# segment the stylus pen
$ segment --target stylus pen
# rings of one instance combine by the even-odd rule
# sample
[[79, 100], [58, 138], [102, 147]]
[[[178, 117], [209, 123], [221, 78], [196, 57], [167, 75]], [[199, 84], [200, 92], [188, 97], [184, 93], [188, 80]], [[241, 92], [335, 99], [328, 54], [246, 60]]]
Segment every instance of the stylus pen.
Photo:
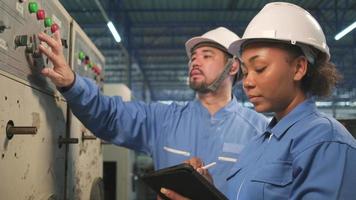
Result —
[[207, 169], [217, 164], [215, 163], [217, 162], [213, 162], [211, 163], [206, 165], [200, 168], [204, 169]]

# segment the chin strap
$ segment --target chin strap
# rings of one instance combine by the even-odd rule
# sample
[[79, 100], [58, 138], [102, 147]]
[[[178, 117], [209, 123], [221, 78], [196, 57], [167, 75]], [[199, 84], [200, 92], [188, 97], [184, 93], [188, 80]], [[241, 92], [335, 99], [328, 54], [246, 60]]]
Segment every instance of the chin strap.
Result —
[[221, 84], [224, 79], [228, 76], [228, 74], [230, 71], [232, 67], [233, 63], [235, 59], [235, 57], [231, 58], [230, 57], [224, 67], [224, 70], [218, 78], [211, 84], [207, 87], [207, 91], [208, 90], [213, 92], [216, 91]]

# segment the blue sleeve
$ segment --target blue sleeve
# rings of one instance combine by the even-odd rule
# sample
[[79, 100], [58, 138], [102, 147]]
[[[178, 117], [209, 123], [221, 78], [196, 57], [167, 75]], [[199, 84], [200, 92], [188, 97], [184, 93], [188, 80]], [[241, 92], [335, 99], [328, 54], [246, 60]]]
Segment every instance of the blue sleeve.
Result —
[[91, 131], [98, 137], [115, 144], [127, 147], [132, 149], [150, 154], [156, 139], [161, 131], [161, 125], [168, 112], [168, 106], [160, 104], [146, 104], [142, 102], [124, 102], [120, 96], [111, 97], [101, 94], [99, 89], [93, 81], [76, 75], [75, 83], [71, 89], [63, 93], [74, 115]]
[[313, 199], [317, 200], [326, 199], [353, 199], [356, 195], [356, 191], [355, 187], [356, 183], [356, 149], [346, 144], [335, 142], [325, 142], [309, 148], [299, 155], [295, 160], [293, 166], [295, 166], [294, 172], [300, 172], [294, 180], [290, 199]]

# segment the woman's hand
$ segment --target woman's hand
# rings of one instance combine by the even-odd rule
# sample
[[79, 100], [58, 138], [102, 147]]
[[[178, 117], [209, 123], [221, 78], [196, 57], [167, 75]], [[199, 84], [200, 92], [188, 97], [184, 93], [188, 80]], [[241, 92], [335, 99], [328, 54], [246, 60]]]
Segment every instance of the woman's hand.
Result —
[[211, 175], [208, 170], [209, 169], [204, 169], [204, 163], [201, 161], [202, 160], [196, 157], [192, 157], [191, 159], [184, 161], [184, 163], [190, 164], [196, 171], [202, 175], [211, 183], [213, 183], [213, 179]]

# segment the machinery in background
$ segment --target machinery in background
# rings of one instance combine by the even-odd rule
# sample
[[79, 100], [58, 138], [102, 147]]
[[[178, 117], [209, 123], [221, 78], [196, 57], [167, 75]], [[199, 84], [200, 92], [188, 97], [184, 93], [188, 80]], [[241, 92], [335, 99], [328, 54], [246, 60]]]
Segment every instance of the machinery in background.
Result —
[[40, 32], [45, 32], [50, 35], [57, 30], [61, 32], [65, 58], [69, 61], [69, 49], [67, 45], [69, 40], [71, 17], [57, 1], [38, 0], [34, 2], [9, 0], [0, 0], [0, 111], [0, 126], [1, 130], [0, 139], [1, 146], [0, 175], [0, 189], [1, 199], [65, 199], [65, 177], [66, 143], [70, 142], [66, 136], [66, 130], [67, 106], [65, 101], [56, 90], [54, 85], [39, 73], [42, 69], [51, 65], [46, 57], [39, 53], [38, 49], [39, 41], [36, 35]]
[[[133, 182], [133, 168], [135, 160], [135, 152], [126, 148], [113, 145], [107, 144], [103, 146], [104, 171], [105, 193], [105, 199], [116, 200], [131, 200], [136, 199]], [[104, 84], [104, 94], [110, 96], [121, 96], [124, 101], [131, 101], [131, 92], [127, 86], [123, 84]]]
[[[69, 199], [82, 200], [94, 199], [97, 200], [104, 200], [104, 192], [102, 175], [103, 167], [102, 169], [103, 163], [101, 145], [101, 140], [96, 138], [71, 112], [68, 108], [68, 119], [69, 129], [67, 137], [70, 138], [75, 138], [79, 140], [78, 145], [70, 145], [68, 151], [68, 162], [67, 185], [67, 193]], [[91, 79], [97, 83], [102, 89], [103, 81], [102, 65], [103, 67], [105, 63], [104, 57], [89, 38], [75, 21], [72, 21], [71, 26], [70, 60], [70, 64], [75, 72], [80, 75]]]
[[338, 119], [339, 122], [344, 125], [347, 130], [352, 134], [355, 139], [356, 139], [356, 119]]

